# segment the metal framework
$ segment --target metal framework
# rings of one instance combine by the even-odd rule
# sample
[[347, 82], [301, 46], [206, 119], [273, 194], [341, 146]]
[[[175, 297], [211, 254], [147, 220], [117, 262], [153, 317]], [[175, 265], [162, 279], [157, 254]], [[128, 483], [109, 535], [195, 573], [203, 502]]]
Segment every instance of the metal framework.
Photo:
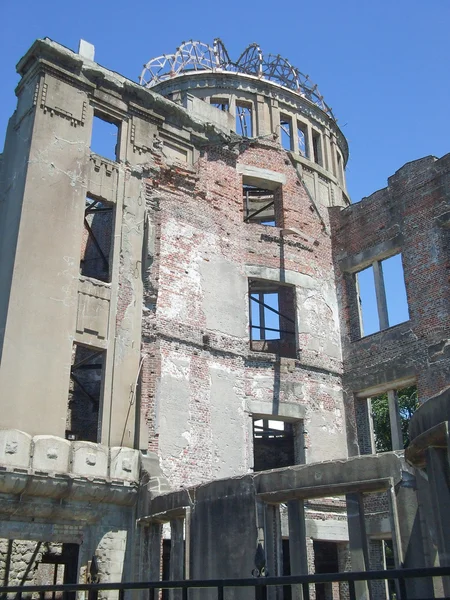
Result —
[[278, 55], [269, 54], [265, 56], [259, 46], [254, 43], [248, 46], [236, 61], [232, 61], [222, 41], [216, 37], [212, 46], [199, 41], [193, 41], [183, 42], [174, 54], [165, 54], [153, 59], [146, 63], [140, 76], [140, 84], [148, 88], [152, 87], [163, 81], [185, 74], [200, 71], [242, 73], [275, 83], [291, 90], [306, 98], [318, 106], [332, 118], [334, 118], [331, 108], [326, 104], [316, 85], [304, 74], [290, 64], [288, 60]]

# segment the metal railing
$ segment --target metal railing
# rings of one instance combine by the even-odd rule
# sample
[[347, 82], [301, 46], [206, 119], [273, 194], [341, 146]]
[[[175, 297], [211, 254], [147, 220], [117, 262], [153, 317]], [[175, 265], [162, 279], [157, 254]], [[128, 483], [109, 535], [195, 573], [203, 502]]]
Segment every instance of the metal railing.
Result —
[[[450, 567], [436, 567], [434, 568], [408, 569], [356, 572], [345, 572], [325, 574], [300, 575], [277, 577], [256, 577], [245, 579], [225, 579], [140, 582], [81, 584], [0, 586], [0, 600], [5, 599], [25, 600], [32, 597], [41, 600], [46, 600], [50, 598], [74, 598], [77, 592], [87, 592], [86, 597], [90, 600], [96, 599], [99, 592], [117, 592], [118, 600], [125, 600], [125, 592], [130, 591], [148, 591], [148, 600], [158, 600], [158, 590], [181, 590], [182, 600], [189, 600], [189, 590], [194, 589], [208, 588], [216, 591], [216, 600], [224, 600], [226, 588], [255, 588], [255, 600], [264, 600], [267, 595], [267, 589], [272, 586], [299, 586], [303, 594], [303, 600], [310, 600], [310, 586], [315, 584], [344, 583], [348, 584], [348, 595], [351, 600], [355, 600], [360, 597], [361, 589], [358, 594], [356, 588], [359, 582], [388, 581], [396, 582], [396, 600], [408, 600], [408, 598], [418, 598], [417, 593], [408, 595], [408, 583], [411, 579], [415, 579], [450, 576]], [[438, 596], [442, 599], [449, 596]], [[429, 599], [421, 596], [421, 600]]]

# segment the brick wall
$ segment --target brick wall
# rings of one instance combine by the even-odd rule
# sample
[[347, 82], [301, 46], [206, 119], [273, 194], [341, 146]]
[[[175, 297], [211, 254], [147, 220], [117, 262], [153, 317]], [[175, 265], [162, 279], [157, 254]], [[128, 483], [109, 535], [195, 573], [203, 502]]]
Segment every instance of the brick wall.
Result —
[[[450, 154], [438, 160], [431, 156], [406, 164], [388, 180], [388, 187], [343, 210], [330, 208], [334, 260], [336, 271], [344, 360], [344, 386], [348, 392], [348, 413], [352, 412], [353, 393], [375, 386], [386, 386], [390, 382], [416, 378], [420, 400], [424, 401], [450, 384], [450, 363], [448, 359], [450, 292], [448, 271], [450, 267], [448, 248], [450, 241], [447, 225], [449, 208], [450, 174]], [[402, 252], [403, 265], [410, 315], [409, 321], [360, 339], [358, 306], [353, 273], [358, 270], [358, 259], [364, 267], [370, 260]]]
[[[159, 451], [164, 472], [174, 486], [188, 485], [212, 478], [243, 473], [252, 467], [251, 419], [247, 407], [249, 399], [265, 403], [268, 414], [276, 414], [283, 402], [303, 405], [307, 415], [305, 420], [307, 461], [345, 456], [344, 419], [340, 379], [342, 367], [328, 215], [326, 207], [319, 203], [320, 219], [287, 154], [276, 142], [261, 139], [226, 147], [222, 144], [203, 148], [196, 165], [166, 165], [163, 158], [155, 154], [149, 167], [154, 174], [146, 180], [147, 212], [153, 237], [152, 255], [144, 274], [143, 343], [144, 360], [141, 381], [142, 417], [148, 428], [148, 448]], [[297, 357], [291, 360], [281, 359], [275, 354], [250, 351], [248, 324], [248, 277], [289, 283], [284, 277], [297, 277], [301, 285], [294, 282], [299, 323], [297, 333]], [[296, 236], [281, 236], [279, 228], [243, 222], [242, 178], [236, 168], [238, 164], [271, 170], [285, 177], [287, 183], [282, 186], [284, 227], [294, 227], [305, 233], [310, 241]], [[315, 428], [323, 428], [337, 443], [319, 445]]]

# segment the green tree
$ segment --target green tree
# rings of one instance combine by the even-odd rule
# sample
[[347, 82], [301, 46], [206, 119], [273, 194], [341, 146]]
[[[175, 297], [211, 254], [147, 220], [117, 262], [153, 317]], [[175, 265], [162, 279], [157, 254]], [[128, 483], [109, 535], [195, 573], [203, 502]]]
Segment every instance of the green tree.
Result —
[[[372, 411], [376, 450], [378, 452], [392, 451], [390, 424], [388, 400], [387, 393], [372, 398]], [[419, 405], [416, 385], [397, 391], [404, 446], [405, 448], [409, 442], [408, 433], [408, 426], [411, 416]]]

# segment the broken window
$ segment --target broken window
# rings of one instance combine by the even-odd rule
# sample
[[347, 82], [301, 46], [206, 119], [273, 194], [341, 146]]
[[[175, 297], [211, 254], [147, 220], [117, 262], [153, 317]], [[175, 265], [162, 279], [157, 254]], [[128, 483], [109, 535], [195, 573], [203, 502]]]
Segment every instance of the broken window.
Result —
[[298, 146], [298, 151], [302, 156], [307, 157], [309, 156], [308, 149], [308, 143], [307, 128], [306, 124], [301, 123], [297, 121], [297, 133], [298, 141], [297, 148]]
[[70, 373], [69, 395], [66, 428], [66, 439], [97, 442], [99, 429], [99, 410], [102, 393], [104, 368], [105, 351], [88, 347], [75, 343], [73, 347], [72, 362]]
[[210, 104], [215, 107], [222, 111], [228, 112], [229, 110], [229, 101], [225, 99], [211, 98], [210, 100]]
[[400, 450], [408, 446], [409, 442], [408, 429], [410, 419], [419, 405], [419, 403], [416, 384], [412, 386], [397, 390], [391, 390], [370, 399], [371, 413], [373, 421], [373, 428], [375, 443], [375, 449], [377, 453], [394, 450]]
[[119, 125], [111, 118], [103, 114], [94, 113], [90, 148], [92, 152], [116, 162], [119, 158]]
[[254, 466], [254, 471], [259, 471], [289, 466], [295, 464], [295, 455], [294, 430], [293, 423], [276, 420], [261, 419], [253, 419]]
[[253, 417], [253, 424], [254, 471], [258, 471], [271, 469], [305, 463], [303, 421], [287, 421], [262, 417]]
[[255, 351], [276, 353], [288, 357], [296, 357], [295, 300], [295, 287], [277, 284], [273, 282], [250, 279], [249, 283], [250, 319], [250, 341], [251, 349]]
[[313, 130], [312, 133], [313, 155], [313, 161], [322, 166], [323, 164], [322, 149], [322, 145], [321, 136], [319, 132]]
[[365, 336], [409, 320], [409, 312], [402, 264], [401, 253], [380, 261], [375, 261], [370, 266], [356, 274], [356, 278], [359, 296], [361, 324], [361, 336]]
[[244, 137], [252, 137], [253, 133], [252, 108], [250, 104], [237, 102], [236, 105], [236, 133]]
[[254, 178], [243, 176], [244, 223], [254, 223], [276, 227], [282, 227], [282, 187], [277, 183], [267, 181], [254, 180]]
[[80, 262], [80, 270], [81, 274], [87, 277], [91, 277], [105, 282], [109, 282], [111, 273], [110, 264], [110, 259], [112, 247], [114, 218], [114, 206], [106, 202], [88, 197], [87, 196], [85, 207], [83, 240], [82, 245], [82, 250]]
[[292, 150], [292, 119], [289, 117], [284, 115], [280, 115], [280, 130], [281, 144], [284, 149], [288, 150]]

